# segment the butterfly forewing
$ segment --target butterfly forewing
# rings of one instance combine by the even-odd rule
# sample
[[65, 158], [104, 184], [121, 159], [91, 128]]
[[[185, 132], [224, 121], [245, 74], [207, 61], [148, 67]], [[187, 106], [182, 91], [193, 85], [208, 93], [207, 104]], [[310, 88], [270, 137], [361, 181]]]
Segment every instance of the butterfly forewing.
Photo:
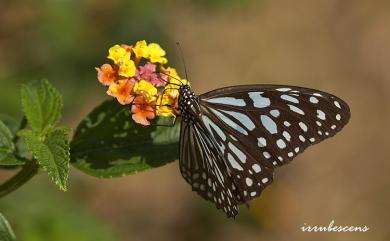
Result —
[[[264, 188], [272, 182], [274, 168], [289, 162], [298, 154], [305, 150], [309, 145], [317, 143], [337, 133], [348, 122], [350, 115], [348, 105], [340, 99], [330, 94], [311, 89], [287, 86], [261, 85], [248, 85], [223, 88], [209, 92], [200, 96], [197, 103], [200, 107], [195, 114], [195, 125], [187, 126], [185, 122], [182, 128], [191, 129], [182, 132], [181, 151], [181, 167], [185, 166], [185, 175], [192, 175], [201, 165], [203, 169], [199, 169], [212, 179], [221, 184], [225, 192], [232, 192], [235, 203], [244, 203], [259, 195]], [[205, 197], [203, 190], [199, 190], [201, 196], [218, 204], [214, 199]], [[194, 179], [190, 183], [196, 191], [197, 189], [194, 185]], [[213, 171], [212, 166], [218, 167], [218, 171]], [[218, 173], [222, 173], [222, 182], [220, 175], [218, 179]]]

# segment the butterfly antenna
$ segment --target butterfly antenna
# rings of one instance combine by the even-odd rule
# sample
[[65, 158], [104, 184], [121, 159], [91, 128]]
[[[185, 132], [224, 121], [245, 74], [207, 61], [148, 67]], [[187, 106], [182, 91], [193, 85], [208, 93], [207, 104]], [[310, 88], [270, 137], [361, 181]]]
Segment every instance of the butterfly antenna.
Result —
[[183, 52], [181, 46], [179, 42], [176, 42], [176, 44], [178, 48], [180, 55], [183, 65], [185, 73], [186, 78], [188, 81], [188, 77], [186, 65], [184, 58]]

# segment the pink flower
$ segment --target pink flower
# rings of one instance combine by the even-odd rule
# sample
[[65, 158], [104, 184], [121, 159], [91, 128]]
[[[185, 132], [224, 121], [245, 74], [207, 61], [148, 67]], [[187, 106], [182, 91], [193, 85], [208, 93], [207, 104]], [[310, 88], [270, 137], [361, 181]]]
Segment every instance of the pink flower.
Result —
[[145, 80], [149, 82], [155, 86], [156, 87], [160, 87], [165, 85], [165, 82], [159, 78], [156, 72], [156, 65], [149, 62], [147, 62], [144, 66], [140, 66], [136, 74], [136, 78], [139, 80]]

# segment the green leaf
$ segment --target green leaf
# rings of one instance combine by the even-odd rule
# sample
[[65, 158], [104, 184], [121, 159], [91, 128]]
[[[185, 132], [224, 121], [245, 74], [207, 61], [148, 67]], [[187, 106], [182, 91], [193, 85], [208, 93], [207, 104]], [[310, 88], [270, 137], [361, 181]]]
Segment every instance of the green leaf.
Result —
[[5, 166], [15, 166], [24, 165], [25, 163], [24, 161], [20, 160], [13, 155], [14, 154], [10, 154], [4, 157], [4, 158], [0, 160], [0, 165]]
[[16, 131], [17, 132], [20, 125], [19, 121], [18, 121], [12, 117], [5, 114], [0, 114], [0, 121], [2, 121], [10, 130], [13, 135], [16, 135]]
[[23, 85], [21, 93], [23, 110], [26, 117], [33, 130], [40, 133], [45, 133], [49, 129], [56, 124], [60, 117], [62, 109], [62, 99], [59, 93], [54, 88], [47, 80], [42, 80], [33, 82]]
[[62, 127], [60, 128], [56, 128], [49, 132], [44, 140], [37, 135], [31, 130], [23, 130], [19, 132], [19, 135], [23, 137], [26, 143], [28, 148], [31, 152], [40, 165], [48, 174], [51, 179], [61, 190], [65, 191], [67, 187], [67, 183], [69, 171], [69, 141], [68, 143], [69, 136], [71, 129]]
[[103, 103], [92, 111], [79, 125], [76, 131], [74, 138], [71, 143], [71, 161], [74, 166], [84, 172], [90, 175], [103, 178], [122, 176], [142, 171], [161, 166], [178, 159], [179, 145], [179, 125], [172, 127], [160, 127], [153, 126], [143, 127], [137, 124], [132, 120], [130, 111], [128, 106], [122, 106], [114, 100]]
[[13, 135], [7, 126], [1, 121], [0, 122], [0, 165], [2, 160], [14, 151], [15, 147], [12, 140], [13, 139]]
[[15, 235], [10, 225], [3, 215], [0, 212], [0, 240], [3, 241], [15, 241], [16, 239]]

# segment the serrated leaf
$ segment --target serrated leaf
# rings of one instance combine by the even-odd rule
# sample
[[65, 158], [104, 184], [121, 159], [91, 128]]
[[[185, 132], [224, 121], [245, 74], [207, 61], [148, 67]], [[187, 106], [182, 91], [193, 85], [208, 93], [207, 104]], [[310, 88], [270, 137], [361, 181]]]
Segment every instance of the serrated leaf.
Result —
[[90, 175], [103, 178], [122, 176], [142, 171], [161, 166], [173, 161], [177, 160], [179, 149], [178, 143], [179, 139], [179, 125], [172, 127], [159, 127], [153, 126], [143, 127], [137, 124], [131, 119], [131, 115], [128, 106], [122, 106], [114, 100], [103, 103], [92, 111], [78, 126], [74, 137], [71, 143], [71, 161], [74, 166], [84, 172]]
[[1, 121], [0, 122], [0, 164], [2, 160], [13, 152], [15, 148], [14, 144], [12, 140], [13, 139], [13, 135], [7, 126]]
[[16, 239], [15, 235], [10, 225], [3, 215], [0, 212], [0, 240], [3, 241], [15, 241]]
[[42, 80], [33, 82], [23, 85], [21, 93], [23, 110], [26, 117], [33, 130], [40, 133], [44, 133], [53, 126], [59, 119], [61, 114], [62, 108], [62, 100], [61, 96], [47, 80]]
[[48, 174], [51, 179], [61, 190], [65, 191], [67, 187], [67, 183], [69, 171], [69, 142], [68, 142], [70, 130], [69, 128], [55, 128], [49, 132], [44, 141], [31, 130], [23, 130], [19, 132], [19, 135], [22, 136], [26, 143], [28, 148], [31, 152], [40, 165]]

